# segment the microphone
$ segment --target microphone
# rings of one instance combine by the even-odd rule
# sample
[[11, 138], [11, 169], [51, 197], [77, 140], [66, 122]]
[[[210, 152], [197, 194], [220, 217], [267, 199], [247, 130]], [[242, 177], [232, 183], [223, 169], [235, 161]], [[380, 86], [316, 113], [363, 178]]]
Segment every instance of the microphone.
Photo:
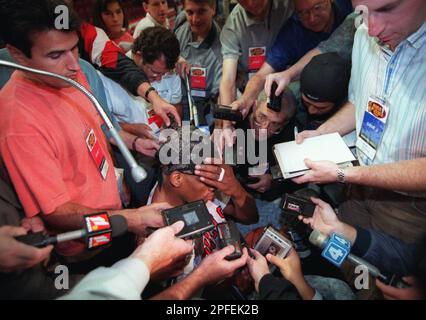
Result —
[[394, 286], [394, 287], [403, 288], [410, 287], [407, 283], [403, 281], [401, 277], [396, 275], [386, 275], [380, 272], [378, 268], [365, 260], [355, 255], [350, 253], [350, 244], [348, 240], [334, 234], [330, 238], [315, 228], [310, 235], [309, 240], [312, 244], [324, 250], [322, 253], [323, 257], [335, 265], [340, 267], [345, 259], [356, 266], [365, 266], [370, 274], [375, 278], [377, 278], [386, 284]]
[[191, 87], [190, 87], [188, 75], [185, 74], [185, 81], [188, 99], [188, 102], [190, 114], [190, 122], [194, 121], [193, 122], [195, 126], [195, 127], [199, 127], [199, 121], [197, 108], [194, 104], [191, 94]]
[[77, 239], [86, 238], [87, 245], [88, 249], [92, 249], [109, 244], [111, 242], [111, 238], [119, 236], [125, 233], [128, 227], [126, 219], [120, 215], [116, 215], [109, 217], [107, 213], [93, 214], [84, 216], [85, 228], [78, 230], [64, 233], [53, 236], [50, 236], [42, 232], [33, 233], [21, 236], [15, 238], [16, 240], [25, 244], [39, 248], [42, 248], [52, 244], [53, 245], [64, 242]]
[[27, 67], [14, 63], [8, 61], [0, 60], [0, 66], [3, 66], [41, 75], [55, 78], [60, 79], [70, 84], [77, 89], [83, 93], [91, 102], [95, 107], [97, 111], [100, 115], [108, 128], [109, 132], [116, 142], [117, 146], [123, 155], [131, 170], [132, 177], [137, 183], [143, 181], [147, 176], [147, 172], [140, 166], [139, 166], [123, 141], [106, 113], [98, 101], [93, 94], [88, 91], [84, 86], [74, 80], [55, 73], [45, 71], [31, 68]]
[[[365, 260], [357, 256], [350, 253], [348, 253], [346, 257], [346, 260], [356, 265], [362, 265], [366, 266], [369, 271], [374, 277], [378, 277], [380, 275], [380, 271], [374, 266]], [[309, 238], [309, 241], [314, 245], [322, 249], [323, 249], [328, 245], [330, 238], [318, 230], [313, 230]], [[343, 263], [344, 257], [341, 262]], [[344, 253], [341, 254], [343, 255]]]

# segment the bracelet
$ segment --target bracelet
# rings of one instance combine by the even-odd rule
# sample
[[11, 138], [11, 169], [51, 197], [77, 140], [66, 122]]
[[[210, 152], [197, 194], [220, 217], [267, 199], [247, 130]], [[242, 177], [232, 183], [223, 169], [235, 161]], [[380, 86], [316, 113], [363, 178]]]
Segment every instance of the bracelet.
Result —
[[141, 137], [137, 136], [136, 136], [132, 143], [132, 150], [136, 151], [136, 141]]
[[345, 183], [345, 173], [344, 169], [338, 168], [337, 171], [337, 181], [340, 183]]
[[152, 87], [148, 88], [145, 94], [145, 98], [148, 102], [149, 99], [148, 98], [150, 92], [152, 91], [156, 91], [156, 90], [155, 88], [151, 86]]

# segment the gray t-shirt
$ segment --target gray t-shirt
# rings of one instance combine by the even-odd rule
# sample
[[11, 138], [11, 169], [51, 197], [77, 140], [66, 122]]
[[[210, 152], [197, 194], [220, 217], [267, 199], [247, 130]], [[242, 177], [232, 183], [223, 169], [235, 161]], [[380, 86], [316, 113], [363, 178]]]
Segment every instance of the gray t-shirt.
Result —
[[342, 23], [332, 34], [328, 39], [320, 43], [317, 48], [321, 53], [336, 52], [343, 58], [350, 60], [352, 59], [352, 52], [354, 37], [356, 31], [355, 22], [356, 17], [360, 14], [354, 12], [346, 17], [346, 18]]
[[[196, 42], [192, 41], [192, 35], [190, 25], [186, 20], [184, 11], [177, 18], [176, 27], [174, 31], [177, 38], [180, 44], [181, 56], [191, 64], [191, 65], [206, 69], [206, 83], [205, 98], [218, 95], [220, 81], [222, 74], [222, 63], [221, 46], [219, 38], [220, 34], [220, 27], [214, 22], [211, 30], [207, 37], [201, 42]], [[178, 22], [183, 21], [179, 24]]]
[[[252, 18], [238, 3], [230, 14], [224, 26], [220, 36], [220, 40], [222, 45], [222, 51], [223, 59], [238, 59], [238, 71], [243, 75], [243, 86], [247, 83], [250, 73], [254, 74], [260, 68], [262, 63], [265, 59], [259, 59], [259, 54], [266, 56], [266, 52], [273, 44], [276, 37], [280, 29], [293, 13], [293, 8], [292, 1], [288, 0], [271, 0], [272, 2], [268, 3], [268, 11], [264, 20], [260, 21]], [[264, 52], [259, 48], [264, 48], [266, 51]]]

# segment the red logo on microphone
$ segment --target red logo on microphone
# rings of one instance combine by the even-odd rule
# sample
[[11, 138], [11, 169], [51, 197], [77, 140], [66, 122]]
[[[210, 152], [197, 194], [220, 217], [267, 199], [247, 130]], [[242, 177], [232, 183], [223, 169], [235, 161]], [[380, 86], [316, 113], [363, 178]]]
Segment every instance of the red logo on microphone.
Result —
[[85, 216], [87, 231], [89, 233], [100, 231], [107, 230], [111, 228], [109, 217], [107, 213], [100, 213], [102, 214], [97, 214]]
[[112, 234], [112, 229], [109, 217], [109, 215], [105, 212], [101, 213], [98, 213], [86, 215], [84, 217], [85, 225], [86, 229], [87, 243], [87, 249], [94, 249], [108, 244], [111, 242]]
[[107, 233], [103, 234], [95, 236], [88, 238], [88, 248], [91, 249], [103, 246], [109, 244], [111, 241], [111, 233]]

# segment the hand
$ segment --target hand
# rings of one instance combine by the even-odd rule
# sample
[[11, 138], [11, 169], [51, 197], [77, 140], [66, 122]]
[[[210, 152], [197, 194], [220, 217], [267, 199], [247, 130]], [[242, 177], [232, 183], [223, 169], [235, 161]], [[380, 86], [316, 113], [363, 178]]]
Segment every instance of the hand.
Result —
[[[162, 270], [171, 266], [175, 267], [176, 262], [180, 261], [184, 261], [186, 256], [192, 251], [192, 242], [183, 240], [175, 237], [175, 235], [183, 229], [184, 225], [184, 221], [179, 221], [170, 226], [159, 229], [153, 233], [135, 250], [131, 256], [135, 258], [140, 259], [146, 264], [151, 274], [157, 274]], [[184, 267], [184, 264], [179, 267]]]
[[270, 97], [271, 93], [271, 89], [273, 82], [276, 82], [277, 84], [276, 96], [278, 96], [288, 85], [291, 81], [290, 77], [286, 71], [282, 71], [284, 72], [274, 73], [267, 75], [264, 88], [267, 97]]
[[222, 157], [226, 146], [230, 148], [233, 146], [236, 139], [236, 136], [234, 132], [235, 130], [231, 122], [227, 121], [222, 121], [222, 127], [218, 127], [214, 129], [212, 136], [214, 142], [216, 146]]
[[137, 151], [150, 157], [154, 157], [158, 149], [159, 151], [160, 146], [157, 142], [152, 139], [140, 138], [138, 139], [137, 139], [135, 144], [136, 150]]
[[190, 72], [191, 68], [191, 64], [186, 61], [183, 57], [179, 56], [179, 58], [176, 64], [176, 70], [181, 78], [185, 79], [185, 78]]
[[237, 100], [230, 104], [233, 110], [239, 110], [242, 114], [243, 118], [247, 118], [246, 117], [249, 113], [251, 109], [255, 103], [255, 101], [251, 100], [244, 99], [242, 96], [241, 98]]
[[20, 236], [24, 235], [28, 232], [22, 227], [5, 226], [0, 228], [0, 272], [12, 272], [27, 269], [39, 263], [48, 258], [54, 246], [50, 245], [41, 249], [27, 245], [15, 240], [14, 238]]
[[21, 221], [21, 227], [23, 227], [27, 232], [31, 231], [33, 233], [42, 232], [46, 231], [46, 228], [44, 222], [38, 215], [30, 218], [23, 218]]
[[243, 247], [243, 255], [238, 259], [231, 261], [226, 260], [225, 257], [233, 253], [235, 249], [232, 245], [224, 248], [209, 255], [203, 259], [200, 265], [193, 273], [197, 273], [199, 276], [199, 281], [202, 282], [202, 286], [209, 284], [213, 284], [230, 277], [234, 274], [235, 271], [245, 265], [247, 261], [248, 255], [247, 249]]
[[132, 130], [131, 133], [138, 136], [142, 138], [152, 139], [156, 139], [156, 138], [153, 134], [152, 129], [149, 125], [142, 123], [138, 123], [136, 124], [127, 124], [128, 127], [130, 125]]
[[424, 300], [426, 297], [424, 290], [421, 287], [416, 278], [412, 277], [403, 277], [403, 280], [408, 283], [411, 287], [401, 289], [390, 286], [384, 284], [378, 280], [376, 280], [376, 285], [382, 292], [385, 298], [389, 300]]
[[259, 292], [259, 285], [260, 281], [265, 275], [270, 274], [270, 272], [267, 261], [257, 250], [251, 249], [252, 254], [255, 256], [255, 260], [249, 256], [247, 260], [247, 266], [251, 276], [253, 278], [255, 286], [256, 291]]
[[308, 284], [304, 278], [301, 267], [300, 259], [295, 249], [293, 247], [290, 251], [286, 259], [282, 259], [277, 257], [270, 254], [266, 256], [267, 260], [275, 265], [279, 268], [282, 275], [285, 278], [295, 286], [300, 296], [304, 300], [312, 300], [315, 295], [315, 290]]
[[[215, 165], [212, 163], [216, 163], [214, 159], [207, 158], [204, 162], [206, 164], [196, 165], [195, 170], [195, 175], [199, 176], [201, 181], [207, 185], [216, 189], [222, 192], [226, 195], [233, 197], [237, 195], [243, 189], [241, 185], [236, 178], [232, 169], [229, 165]], [[221, 175], [222, 170], [224, 170], [223, 178], [222, 181], [218, 181]]]
[[164, 227], [164, 221], [160, 211], [171, 208], [171, 205], [167, 203], [155, 203], [147, 206], [143, 206], [137, 209], [132, 209], [124, 210], [123, 215], [127, 219], [129, 228], [128, 226], [129, 231], [142, 236], [146, 235], [146, 227], [157, 228]]
[[328, 236], [335, 232], [340, 233], [339, 231], [343, 229], [342, 227], [343, 223], [338, 219], [336, 214], [332, 207], [327, 203], [317, 198], [312, 197], [311, 200], [316, 206], [313, 216], [309, 218], [303, 216], [299, 216], [298, 218], [313, 229], [317, 229], [322, 233]]
[[301, 144], [304, 140], [304, 139], [321, 135], [318, 130], [305, 130], [296, 135], [295, 139], [297, 144]]
[[263, 174], [265, 175], [255, 176], [260, 178], [260, 179], [257, 183], [251, 184], [247, 184], [247, 188], [248, 187], [257, 191], [261, 193], [263, 193], [269, 190], [270, 190], [272, 183], [273, 179], [271, 174]]
[[168, 103], [162, 99], [156, 93], [152, 93], [152, 99], [150, 99], [153, 108], [156, 114], [160, 116], [164, 121], [166, 125], [166, 126], [170, 126], [170, 123], [169, 114], [173, 115], [173, 116], [175, 120], [179, 125], [181, 123], [181, 119], [177, 110], [174, 106]]
[[297, 287], [301, 284], [305, 282], [302, 271], [301, 266], [300, 259], [295, 249], [293, 247], [286, 258], [282, 259], [270, 254], [266, 254], [266, 259], [271, 263], [275, 265], [279, 268], [282, 275], [285, 278]]
[[298, 184], [308, 183], [309, 182], [318, 184], [331, 183], [337, 182], [338, 174], [338, 165], [330, 161], [312, 161], [309, 159], [305, 159], [305, 164], [310, 170], [305, 172], [305, 174], [299, 177], [291, 179], [292, 181]]

